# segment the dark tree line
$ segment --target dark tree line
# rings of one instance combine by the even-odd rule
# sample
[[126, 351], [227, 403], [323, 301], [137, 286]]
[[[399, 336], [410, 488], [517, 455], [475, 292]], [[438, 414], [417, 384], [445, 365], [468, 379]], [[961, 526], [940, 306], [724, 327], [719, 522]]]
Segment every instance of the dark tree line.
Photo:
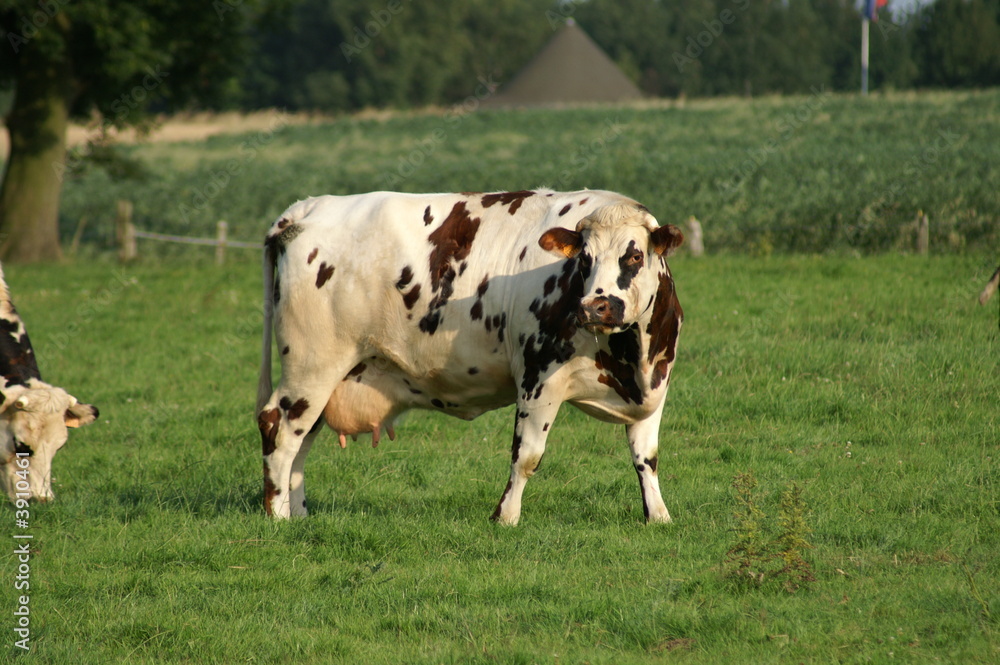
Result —
[[[293, 3], [283, 18], [258, 28], [249, 36], [254, 46], [242, 76], [232, 82], [226, 104], [245, 109], [272, 107], [334, 111], [373, 106], [405, 107], [459, 102], [485, 79], [499, 84], [510, 79], [569, 17], [573, 19], [651, 96], [701, 96], [807, 92], [813, 88], [852, 91], [860, 88], [860, 16], [855, 0], [438, 0], [303, 0]], [[871, 25], [871, 85], [873, 89], [988, 86], [1000, 84], [1000, 0], [935, 0], [929, 4], [880, 11], [880, 21]]]

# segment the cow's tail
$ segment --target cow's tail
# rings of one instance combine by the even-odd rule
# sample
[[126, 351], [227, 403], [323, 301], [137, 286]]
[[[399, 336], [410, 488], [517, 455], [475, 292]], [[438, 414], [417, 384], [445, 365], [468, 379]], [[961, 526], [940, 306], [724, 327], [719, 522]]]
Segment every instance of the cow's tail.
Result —
[[272, 392], [272, 339], [274, 304], [274, 288], [275, 256], [271, 244], [267, 243], [263, 253], [263, 321], [262, 344], [262, 356], [258, 386], [256, 414], [260, 413], [269, 400]]

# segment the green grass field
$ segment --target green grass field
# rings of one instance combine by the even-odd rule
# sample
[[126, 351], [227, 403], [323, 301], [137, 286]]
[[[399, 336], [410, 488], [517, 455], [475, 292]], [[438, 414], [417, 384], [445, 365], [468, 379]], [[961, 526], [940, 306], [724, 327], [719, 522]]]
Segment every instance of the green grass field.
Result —
[[[721, 256], [671, 261], [687, 317], [662, 430], [659, 475], [673, 525], [644, 527], [637, 483], [621, 428], [597, 423], [566, 406], [555, 425], [541, 470], [527, 486], [521, 526], [501, 529], [487, 520], [506, 482], [513, 414], [507, 409], [465, 424], [436, 414], [413, 413], [374, 451], [364, 439], [341, 451], [327, 432], [313, 450], [307, 469], [312, 516], [278, 524], [263, 516], [259, 440], [253, 416], [260, 326], [259, 267], [253, 253], [220, 269], [200, 260], [148, 261], [124, 268], [97, 259], [56, 266], [4, 266], [47, 379], [100, 406], [100, 421], [75, 433], [54, 461], [57, 502], [31, 509], [31, 662], [48, 663], [869, 663], [996, 663], [1000, 657], [1000, 336], [995, 302], [980, 308], [974, 299], [993, 268], [995, 256]], [[753, 470], [759, 482], [760, 508], [773, 517], [779, 493], [794, 481], [804, 487], [815, 581], [791, 594], [771, 579], [758, 587], [726, 578], [725, 552], [733, 545], [734, 475]], [[8, 554], [0, 566], [1, 659], [13, 658], [16, 559]], [[0, 509], [12, 549], [15, 511]]]

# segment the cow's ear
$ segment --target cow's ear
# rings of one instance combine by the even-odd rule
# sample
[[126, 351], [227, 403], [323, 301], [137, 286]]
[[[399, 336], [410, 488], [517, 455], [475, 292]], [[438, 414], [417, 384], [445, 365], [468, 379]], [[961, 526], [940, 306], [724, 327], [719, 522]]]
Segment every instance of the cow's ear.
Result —
[[77, 428], [91, 423], [95, 421], [99, 415], [98, 409], [92, 405], [86, 404], [76, 403], [67, 408], [64, 415], [66, 426], [70, 428]]
[[583, 243], [581, 232], [573, 231], [560, 227], [556, 227], [545, 232], [540, 238], [538, 243], [541, 248], [548, 252], [561, 254], [568, 258], [573, 258], [581, 251]]
[[651, 233], [651, 240], [655, 253], [662, 256], [668, 256], [678, 247], [682, 244], [684, 237], [680, 229], [673, 225], [667, 224], [660, 227]]

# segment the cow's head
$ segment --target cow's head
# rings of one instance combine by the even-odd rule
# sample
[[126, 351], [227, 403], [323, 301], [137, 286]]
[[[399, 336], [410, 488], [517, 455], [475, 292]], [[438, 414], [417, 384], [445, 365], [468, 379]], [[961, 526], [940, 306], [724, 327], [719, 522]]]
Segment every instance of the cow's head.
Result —
[[33, 379], [28, 386], [18, 385], [3, 388], [0, 406], [0, 462], [3, 466], [0, 476], [0, 488], [13, 500], [24, 498], [48, 501], [54, 498], [51, 486], [51, 464], [55, 453], [66, 443], [69, 429], [92, 423], [99, 415], [95, 406], [80, 403], [65, 391]]
[[553, 228], [542, 235], [538, 243], [546, 251], [569, 258], [578, 258], [584, 283], [583, 295], [577, 314], [578, 323], [591, 332], [605, 334], [621, 331], [637, 321], [651, 307], [658, 284], [658, 273], [666, 270], [664, 258], [683, 241], [683, 233], [673, 225], [660, 226], [646, 208], [634, 203], [621, 203], [601, 207], [579, 222], [575, 231], [563, 228]]

